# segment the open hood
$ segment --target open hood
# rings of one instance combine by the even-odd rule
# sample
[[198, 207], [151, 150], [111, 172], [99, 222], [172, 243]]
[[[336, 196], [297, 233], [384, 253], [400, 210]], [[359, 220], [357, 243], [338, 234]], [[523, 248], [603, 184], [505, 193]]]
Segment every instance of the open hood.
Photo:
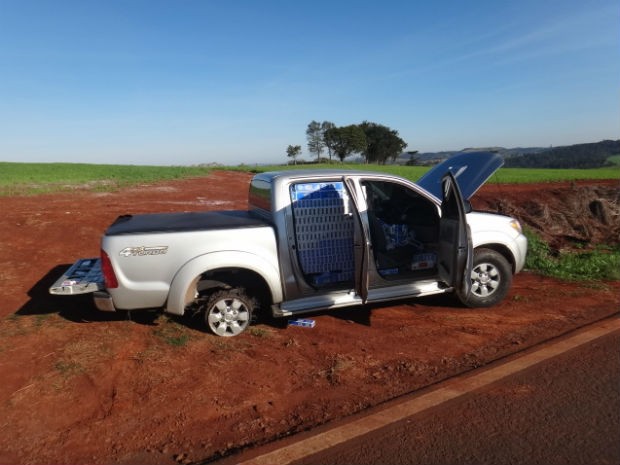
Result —
[[417, 184], [440, 199], [442, 198], [442, 178], [447, 172], [451, 172], [457, 180], [459, 187], [464, 198], [469, 200], [475, 193], [493, 174], [498, 169], [504, 164], [503, 159], [498, 153], [484, 152], [468, 152], [455, 155], [440, 163], [432, 168], [419, 179], [416, 183]]

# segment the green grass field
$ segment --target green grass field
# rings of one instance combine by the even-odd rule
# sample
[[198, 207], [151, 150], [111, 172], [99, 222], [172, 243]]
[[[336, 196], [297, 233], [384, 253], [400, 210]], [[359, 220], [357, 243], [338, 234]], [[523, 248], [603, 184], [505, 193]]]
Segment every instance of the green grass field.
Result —
[[20, 163], [0, 162], [0, 195], [6, 195], [33, 194], [66, 190], [71, 190], [81, 186], [93, 190], [112, 190], [124, 186], [147, 183], [193, 176], [205, 176], [213, 170], [209, 167], [153, 166], [120, 165], [78, 164], [68, 163]]
[[[186, 177], [205, 176], [215, 169], [225, 169], [256, 172], [295, 169], [316, 169], [340, 167], [347, 169], [369, 170], [395, 174], [414, 181], [427, 171], [428, 167], [410, 166], [351, 164], [324, 164], [254, 166], [244, 165], [233, 167], [207, 167], [112, 165], [60, 163], [20, 163], [0, 162], [0, 195], [28, 195], [82, 188], [94, 190], [110, 190], [129, 185], [141, 184]], [[496, 183], [522, 183], [601, 179], [620, 179], [620, 164], [613, 167], [587, 170], [501, 168], [489, 181]]]
[[[495, 183], [530, 183], [604, 179], [620, 179], [620, 165], [612, 167], [595, 169], [550, 169], [500, 168], [488, 182]], [[429, 167], [413, 166], [379, 165], [355, 164], [305, 164], [307, 165], [287, 166], [278, 165], [268, 166], [262, 166], [251, 168], [252, 172], [261, 172], [277, 170], [300, 169], [318, 169], [338, 167], [384, 172], [397, 175], [415, 181], [430, 168]]]

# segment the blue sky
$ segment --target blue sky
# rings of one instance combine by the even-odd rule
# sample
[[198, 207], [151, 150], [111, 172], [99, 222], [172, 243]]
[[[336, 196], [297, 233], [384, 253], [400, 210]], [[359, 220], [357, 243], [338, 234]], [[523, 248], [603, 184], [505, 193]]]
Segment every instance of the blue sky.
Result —
[[132, 164], [185, 165], [215, 162], [230, 164], [286, 161], [286, 146], [300, 144], [307, 159], [305, 130], [309, 122], [329, 120], [340, 126], [369, 120], [396, 129], [412, 150], [435, 151], [487, 146], [547, 146], [620, 139], [620, 5], [617, 0], [417, 1], [197, 1], [90, 1], [0, 0], [0, 161], [80, 161]]

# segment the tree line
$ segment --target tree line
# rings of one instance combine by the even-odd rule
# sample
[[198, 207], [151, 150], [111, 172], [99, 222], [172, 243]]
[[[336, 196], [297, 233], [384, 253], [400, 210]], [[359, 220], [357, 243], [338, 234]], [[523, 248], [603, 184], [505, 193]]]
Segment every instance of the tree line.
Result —
[[600, 141], [602, 142], [579, 144], [553, 148], [544, 152], [524, 154], [520, 156], [507, 158], [504, 167], [541, 168], [559, 169], [568, 168], [582, 169], [603, 167], [609, 165], [608, 159], [610, 156], [620, 154], [620, 140], [615, 141], [611, 140]]
[[[329, 163], [335, 156], [341, 162], [353, 154], [358, 154], [362, 156], [366, 163], [373, 163], [384, 164], [389, 160], [394, 161], [403, 151], [407, 144], [399, 136], [397, 131], [377, 123], [365, 121], [359, 124], [353, 124], [340, 127], [329, 121], [318, 122], [313, 120], [308, 125], [306, 130], [307, 148], [310, 153], [315, 154], [317, 163], [323, 161], [322, 155], [327, 152]], [[301, 145], [289, 145], [286, 151], [288, 157], [292, 158], [295, 164], [302, 150]]]

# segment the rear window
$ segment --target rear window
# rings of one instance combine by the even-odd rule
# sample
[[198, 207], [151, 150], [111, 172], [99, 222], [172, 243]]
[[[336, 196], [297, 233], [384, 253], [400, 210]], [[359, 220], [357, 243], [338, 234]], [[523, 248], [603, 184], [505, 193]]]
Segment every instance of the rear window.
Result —
[[264, 180], [255, 178], [251, 181], [249, 193], [249, 203], [250, 209], [258, 209], [267, 212], [271, 212], [271, 183]]

